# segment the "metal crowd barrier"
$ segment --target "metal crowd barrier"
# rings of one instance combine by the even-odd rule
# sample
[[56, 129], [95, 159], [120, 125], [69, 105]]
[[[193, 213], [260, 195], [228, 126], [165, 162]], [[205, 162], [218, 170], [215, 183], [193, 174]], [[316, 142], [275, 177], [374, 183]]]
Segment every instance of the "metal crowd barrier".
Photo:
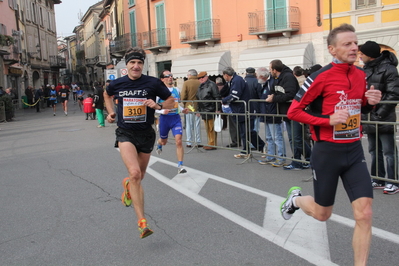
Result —
[[[251, 136], [249, 133], [249, 124], [250, 116], [255, 119], [259, 120], [261, 118], [271, 117], [275, 119], [278, 117], [285, 119], [286, 115], [280, 114], [275, 114], [249, 113], [248, 111], [255, 102], [264, 102], [264, 100], [250, 100], [247, 105], [244, 101], [236, 101], [245, 105], [246, 112], [244, 114], [238, 113], [203, 112], [199, 112], [196, 110], [190, 111], [190, 115], [194, 113], [213, 115], [220, 114], [237, 121], [239, 117], [245, 116], [245, 126], [246, 130], [245, 135], [247, 143], [247, 148], [245, 152], [250, 156], [242, 161], [245, 162], [252, 158], [261, 159], [261, 156], [268, 156], [289, 161], [297, 161], [303, 163], [311, 163], [307, 160], [305, 160], [305, 154], [302, 154], [302, 159], [294, 159], [293, 157], [294, 143], [288, 141], [288, 133], [286, 130], [285, 122], [283, 122], [283, 138], [286, 156], [279, 156], [275, 154], [267, 154], [267, 147], [265, 127], [263, 126], [256, 127], [258, 134], [265, 143], [265, 147], [263, 151], [259, 151], [251, 148]], [[232, 142], [229, 132], [228, 128], [214, 135], [217, 140], [217, 145], [211, 146], [218, 149], [234, 150], [238, 152], [242, 152], [241, 143], [238, 143], [238, 147], [225, 147]], [[302, 150], [305, 151], [305, 142], [312, 148], [313, 143], [310, 137], [309, 126], [301, 124], [302, 130]], [[384, 177], [372, 176], [373, 178], [385, 181], [390, 181], [395, 183], [399, 183], [398, 176], [398, 154], [396, 146], [395, 149], [394, 159], [395, 165], [395, 179], [393, 180]], [[382, 124], [394, 125], [395, 139], [397, 136], [397, 128], [399, 122], [384, 122], [372, 121], [368, 120], [361, 120], [361, 124], [373, 124], [377, 125]], [[201, 138], [201, 144], [207, 147], [207, 139], [203, 132], [204, 130], [204, 123], [202, 120], [200, 124]], [[182, 101], [185, 102], [211, 102], [215, 104], [215, 106], [220, 106], [220, 101], [216, 100], [212, 100], [202, 101], [198, 100], [196, 101]], [[195, 149], [201, 151], [197, 146], [200, 143], [195, 143], [195, 137], [192, 143], [192, 148], [186, 153], [189, 153]], [[370, 159], [370, 155], [368, 151], [368, 142], [363, 142], [365, 145], [364, 152], [367, 159]], [[187, 143], [187, 134], [183, 133], [183, 142]], [[382, 101], [381, 103], [387, 103], [398, 104], [399, 102]], [[235, 131], [238, 136], [240, 135], [238, 126]], [[377, 174], [379, 167], [384, 167], [385, 164], [381, 166], [377, 164]], [[185, 119], [182, 119], [183, 127], [185, 127]], [[377, 130], [376, 137], [377, 138], [379, 134]], [[364, 133], [365, 138], [369, 136]], [[377, 163], [378, 161], [378, 153], [377, 155]], [[293, 131], [293, 126], [290, 127]], [[260, 125], [264, 124], [262, 121]], [[293, 137], [294, 132], [291, 133]], [[196, 125], [192, 125], [193, 128]]]

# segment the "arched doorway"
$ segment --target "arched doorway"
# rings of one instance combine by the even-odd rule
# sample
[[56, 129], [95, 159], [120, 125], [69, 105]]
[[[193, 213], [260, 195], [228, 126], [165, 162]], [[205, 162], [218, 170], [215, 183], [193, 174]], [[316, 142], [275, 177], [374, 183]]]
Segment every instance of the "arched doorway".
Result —
[[40, 87], [40, 74], [36, 71], [34, 71], [32, 75], [33, 84], [33, 88], [36, 89]]

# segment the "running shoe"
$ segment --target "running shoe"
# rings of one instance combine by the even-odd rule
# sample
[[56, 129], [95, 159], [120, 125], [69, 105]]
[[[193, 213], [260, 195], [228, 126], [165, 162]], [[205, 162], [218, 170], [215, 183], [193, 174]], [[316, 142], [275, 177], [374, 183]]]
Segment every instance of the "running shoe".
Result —
[[130, 179], [127, 177], [122, 181], [122, 185], [124, 189], [124, 190], [121, 197], [121, 200], [124, 205], [124, 206], [128, 207], [131, 206], [132, 202], [132, 201], [129, 190], [129, 183]]
[[311, 165], [308, 163], [302, 163], [302, 169], [307, 169], [311, 168]]
[[385, 194], [395, 194], [399, 192], [399, 190], [398, 186], [391, 184], [387, 184], [384, 189], [383, 192]]
[[381, 183], [377, 183], [379, 182], [372, 181], [372, 185], [373, 189], [384, 189], [385, 187], [386, 186]]
[[184, 168], [183, 167], [183, 166], [179, 166], [178, 169], [178, 174], [188, 173], [186, 172], [188, 171]]
[[153, 232], [149, 227], [147, 223], [146, 219], [141, 219], [138, 223], [138, 229], [140, 232], [140, 238], [144, 238], [151, 235]]
[[295, 211], [299, 209], [300, 208], [294, 207], [293, 202], [293, 198], [296, 197], [301, 196], [301, 188], [299, 187], [291, 187], [287, 194], [288, 195], [287, 197], [282, 203], [280, 207], [280, 211], [282, 216], [285, 220], [289, 220], [292, 216]]

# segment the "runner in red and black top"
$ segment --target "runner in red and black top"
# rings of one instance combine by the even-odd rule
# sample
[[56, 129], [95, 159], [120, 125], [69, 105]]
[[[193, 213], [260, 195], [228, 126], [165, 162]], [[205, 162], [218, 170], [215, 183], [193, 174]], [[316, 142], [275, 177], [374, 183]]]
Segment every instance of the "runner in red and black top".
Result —
[[311, 165], [313, 169], [314, 196], [301, 196], [301, 188], [293, 187], [289, 190], [287, 199], [281, 204], [281, 213], [285, 219], [290, 219], [293, 213], [300, 208], [307, 214], [321, 221], [325, 221], [331, 216], [339, 177], [341, 178], [346, 191], [351, 202], [356, 223], [353, 237], [354, 265], [366, 265], [368, 257], [371, 238], [372, 212], [372, 202], [373, 194], [370, 175], [367, 168], [360, 139], [361, 138], [360, 115], [371, 111], [374, 105], [381, 100], [381, 92], [372, 88], [368, 91], [366, 87], [365, 73], [352, 64], [356, 61], [358, 48], [355, 30], [352, 25], [344, 24], [331, 31], [327, 39], [329, 51], [334, 58], [333, 62], [318, 71], [310, 76], [295, 97], [288, 112], [288, 118], [311, 126], [312, 137], [315, 142], [311, 158]]

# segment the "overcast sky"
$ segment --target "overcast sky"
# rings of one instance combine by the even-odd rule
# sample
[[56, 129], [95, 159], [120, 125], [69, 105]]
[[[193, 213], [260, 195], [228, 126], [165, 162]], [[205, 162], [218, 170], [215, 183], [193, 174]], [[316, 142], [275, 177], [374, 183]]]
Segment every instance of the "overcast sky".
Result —
[[62, 0], [62, 3], [54, 5], [55, 7], [55, 12], [57, 32], [57, 36], [69, 36], [73, 34], [73, 29], [78, 26], [80, 21], [77, 14], [81, 13], [83, 17], [84, 13], [85, 14], [89, 7], [100, 1], [98, 0]]

